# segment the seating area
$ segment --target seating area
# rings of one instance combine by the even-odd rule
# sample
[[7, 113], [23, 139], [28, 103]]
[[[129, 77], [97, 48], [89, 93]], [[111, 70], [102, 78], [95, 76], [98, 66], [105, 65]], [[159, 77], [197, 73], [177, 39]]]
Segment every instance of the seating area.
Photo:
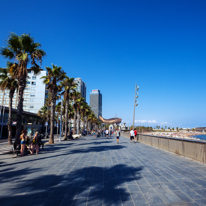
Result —
[[75, 134], [71, 136], [73, 136], [73, 139], [79, 138], [83, 135], [79, 134]]

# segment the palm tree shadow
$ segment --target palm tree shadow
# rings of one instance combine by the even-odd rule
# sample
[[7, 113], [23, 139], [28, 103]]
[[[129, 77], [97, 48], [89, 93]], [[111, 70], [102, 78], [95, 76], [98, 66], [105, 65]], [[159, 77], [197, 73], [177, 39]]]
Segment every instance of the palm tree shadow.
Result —
[[[60, 175], [50, 174], [33, 178], [35, 179], [27, 179], [23, 180], [12, 188], [10, 188], [10, 193], [15, 194], [12, 196], [6, 195], [0, 197], [0, 205], [11, 205], [15, 203], [26, 205], [29, 205], [33, 203], [45, 205], [78, 205], [88, 200], [88, 205], [92, 204], [97, 205], [96, 203], [101, 203], [108, 205], [121, 205], [121, 201], [126, 201], [130, 199], [130, 194], [127, 190], [126, 184], [132, 181], [137, 180], [141, 178], [141, 171], [144, 167], [132, 167], [121, 164], [110, 167], [87, 167], [80, 169], [73, 170], [69, 174], [65, 175]], [[30, 172], [35, 173], [35, 170]]]
[[0, 183], [4, 183], [10, 181], [8, 182], [15, 180], [15, 182], [16, 182], [21, 179], [26, 175], [33, 173], [35, 173], [35, 172], [40, 170], [36, 168], [37, 169], [25, 169], [15, 170], [15, 168], [13, 167], [11, 168], [7, 168], [0, 171]]
[[75, 149], [70, 151], [69, 154], [81, 153], [96, 152], [108, 151], [115, 150], [119, 150], [125, 148], [125, 146], [119, 145], [115, 145], [107, 146], [101, 145], [103, 146], [95, 146], [84, 149], [84, 148]]
[[106, 141], [94, 142], [96, 141], [90, 143], [78, 144], [79, 145], [97, 145], [106, 144], [104, 143], [108, 144], [113, 142], [114, 141], [110, 141], [104, 142]]

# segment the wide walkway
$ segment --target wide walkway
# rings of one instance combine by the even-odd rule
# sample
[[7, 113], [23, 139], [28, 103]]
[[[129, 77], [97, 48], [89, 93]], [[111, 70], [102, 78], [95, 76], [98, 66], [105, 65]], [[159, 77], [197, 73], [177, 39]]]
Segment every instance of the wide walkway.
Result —
[[169, 205], [206, 205], [206, 166], [194, 161], [139, 143], [130, 143], [128, 138], [121, 137], [119, 146], [116, 142], [115, 138], [107, 139], [105, 137], [95, 138], [88, 136], [77, 140], [71, 141], [65, 141], [52, 145], [47, 145], [44, 150], [37, 155], [13, 158], [13, 155], [0, 155], [0, 206], [17, 205], [27, 205], [31, 206], [36, 205], [60, 206], [83, 205], [87, 206], [92, 205], [96, 206], [101, 205], [115, 206], [122, 205], [154, 205], [158, 206]]

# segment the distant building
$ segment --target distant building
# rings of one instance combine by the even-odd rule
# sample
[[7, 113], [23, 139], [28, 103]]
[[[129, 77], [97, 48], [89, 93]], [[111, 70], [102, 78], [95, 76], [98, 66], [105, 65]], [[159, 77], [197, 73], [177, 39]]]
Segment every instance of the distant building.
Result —
[[82, 78], [75, 78], [74, 81], [77, 85], [77, 89], [76, 90], [81, 93], [82, 96], [85, 100], [86, 103], [86, 83], [85, 83], [80, 79]]
[[94, 113], [97, 118], [99, 119], [99, 116], [102, 116], [102, 93], [101, 95], [100, 90], [96, 89], [94, 91], [93, 89], [91, 93], [90, 94], [90, 105], [91, 109]]
[[[35, 75], [29, 68], [28, 71], [28, 76], [26, 84], [26, 87], [24, 91], [24, 94], [23, 99], [24, 97], [23, 106], [23, 110], [28, 112], [37, 113], [44, 104], [45, 102], [45, 90], [46, 86], [41, 78], [42, 76], [46, 76], [46, 71], [42, 70], [40, 72], [38, 75]], [[9, 90], [5, 90], [4, 93], [1, 89], [0, 92], [0, 105], [7, 106], [8, 108], [9, 104]], [[13, 99], [12, 108], [17, 109], [18, 101], [18, 96], [16, 92], [15, 93]]]
[[200, 132], [206, 132], [206, 127], [196, 127], [195, 131]]
[[[34, 113], [23, 111], [22, 116], [22, 125], [24, 125], [24, 128], [27, 129], [28, 133], [30, 133], [33, 135], [34, 133], [42, 128], [42, 119], [35, 113]], [[4, 137], [8, 137], [8, 127], [7, 122], [8, 124], [9, 109], [8, 107], [4, 107], [2, 110], [0, 117], [1, 121], [0, 124], [0, 128], [2, 131], [2, 135], [1, 133], [0, 138]], [[16, 109], [12, 109], [12, 136], [15, 136], [16, 128], [17, 115], [17, 111]]]

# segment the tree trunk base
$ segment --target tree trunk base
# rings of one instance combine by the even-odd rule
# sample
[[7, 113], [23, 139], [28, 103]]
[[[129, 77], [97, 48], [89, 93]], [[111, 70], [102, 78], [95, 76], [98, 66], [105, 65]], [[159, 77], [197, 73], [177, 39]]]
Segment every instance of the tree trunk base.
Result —
[[54, 144], [54, 143], [53, 139], [52, 142], [50, 139], [48, 143], [50, 144]]

